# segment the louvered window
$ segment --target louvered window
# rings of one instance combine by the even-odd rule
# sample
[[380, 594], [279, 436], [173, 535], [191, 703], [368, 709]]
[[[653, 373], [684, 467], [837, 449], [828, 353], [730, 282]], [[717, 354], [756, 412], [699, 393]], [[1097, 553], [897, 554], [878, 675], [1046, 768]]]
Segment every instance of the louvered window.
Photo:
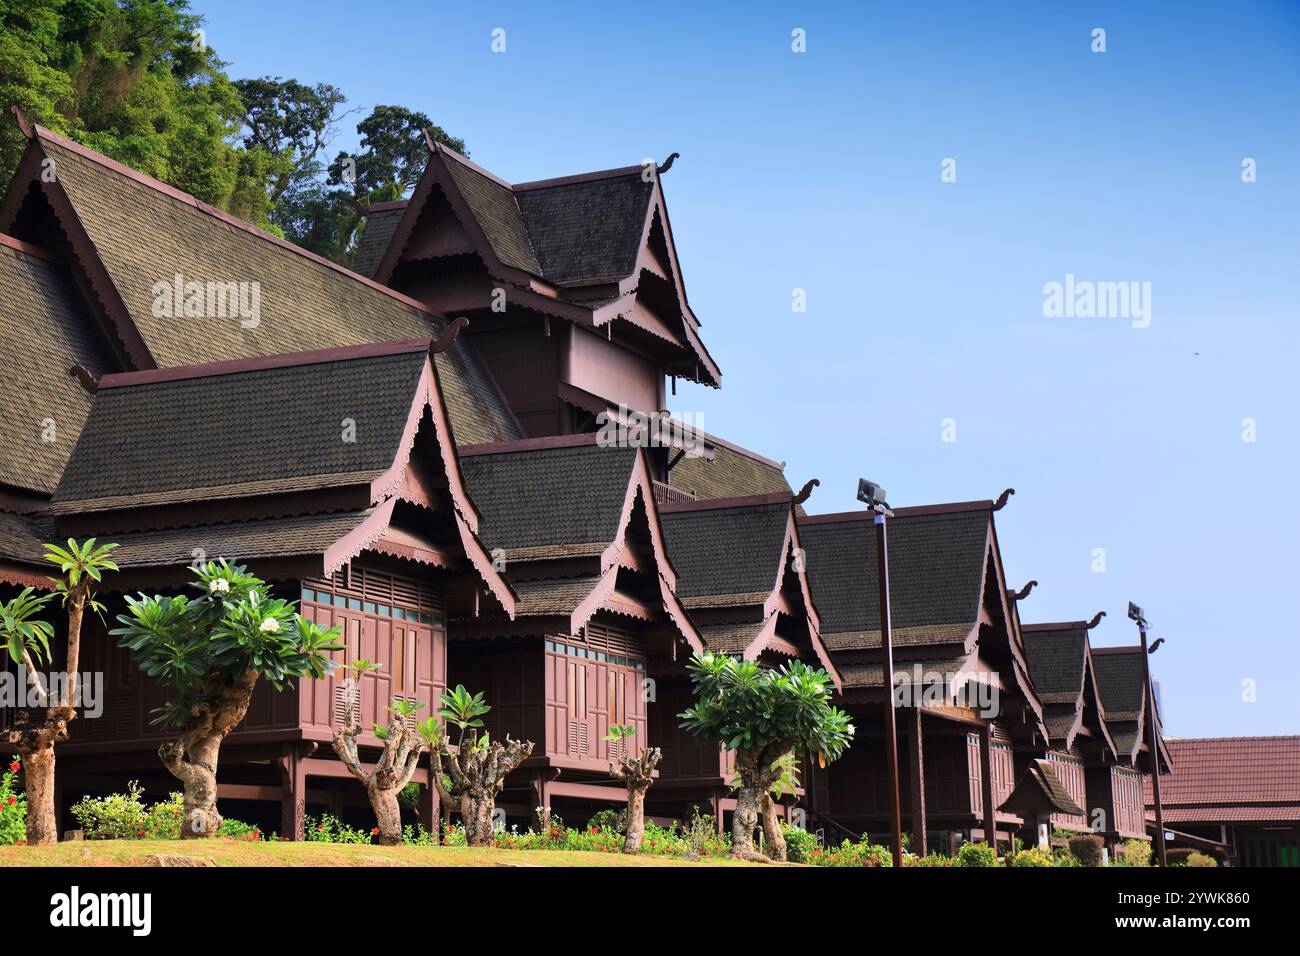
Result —
[[569, 720], [569, 750], [571, 754], [584, 755], [589, 754], [589, 734], [586, 720]]

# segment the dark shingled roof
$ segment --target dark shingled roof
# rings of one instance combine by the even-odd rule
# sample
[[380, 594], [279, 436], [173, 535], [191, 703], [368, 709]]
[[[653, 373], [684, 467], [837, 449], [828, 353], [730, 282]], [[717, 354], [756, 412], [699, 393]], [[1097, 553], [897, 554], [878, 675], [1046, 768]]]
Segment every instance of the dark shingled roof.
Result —
[[[304, 484], [293, 479], [331, 476], [323, 484], [366, 483], [394, 464], [427, 353], [419, 351], [102, 388], [54, 498], [58, 503], [114, 499], [122, 505], [139, 496], [181, 491], [186, 499], [202, 496], [201, 489], [222, 489], [223, 498], [274, 490], [302, 490]], [[344, 441], [344, 421], [355, 424], [355, 441]]]
[[714, 458], [712, 462], [702, 457], [684, 457], [671, 469], [670, 480], [672, 485], [695, 496], [698, 501], [791, 492], [790, 485], [781, 469], [723, 445], [714, 448]]
[[[42, 131], [41, 144], [55, 162], [59, 180], [156, 364], [167, 367], [412, 339], [441, 333], [440, 320], [400, 297], [243, 224], [234, 224], [192, 198], [145, 177], [124, 172], [102, 157], [92, 158]], [[519, 431], [506, 405], [469, 352], [474, 348], [463, 335], [437, 362], [457, 442], [476, 444], [516, 437]], [[260, 315], [257, 326], [245, 329], [238, 318], [155, 317], [153, 287], [158, 281], [171, 282], [177, 273], [187, 282], [258, 282]]]
[[788, 501], [770, 504], [664, 512], [661, 517], [669, 557], [678, 573], [677, 595], [687, 602], [699, 596], [731, 595], [744, 596], [748, 604], [754, 595], [761, 594], [764, 601], [776, 586], [783, 559], [781, 550], [790, 513]]
[[1099, 695], [1108, 720], [1136, 720], [1144, 699], [1144, 679], [1140, 648], [1134, 647], [1131, 652], [1124, 653], [1094, 652], [1093, 660]]
[[279, 557], [313, 556], [323, 554], [329, 547], [362, 524], [373, 510], [264, 519], [209, 526], [178, 528], [112, 535], [112, 540], [121, 546], [113, 555], [121, 567], [169, 567], [193, 563], [197, 551], [212, 557], [220, 555], [234, 562]]
[[111, 368], [110, 359], [80, 306], [70, 275], [62, 266], [0, 243], [0, 329], [5, 351], [5, 368], [0, 378], [0, 483], [46, 494], [54, 490], [88, 414], [92, 398], [67, 372], [73, 365], [82, 365], [96, 378]]
[[405, 202], [386, 206], [380, 209], [372, 209], [366, 217], [364, 230], [357, 247], [353, 262], [353, 270], [359, 274], [373, 278], [385, 254], [405, 210]]
[[550, 551], [557, 546], [592, 545], [597, 553], [614, 541], [619, 526], [623, 504], [637, 454], [634, 448], [601, 447], [593, 443], [567, 447], [539, 448], [462, 456], [461, 465], [469, 493], [481, 516], [480, 537], [488, 549], [504, 548], [508, 560], [555, 555]]
[[[914, 644], [959, 642], [958, 629], [940, 625], [963, 625], [968, 633], [978, 619], [989, 537], [989, 510], [974, 509], [901, 516], [890, 519], [888, 536], [894, 640]], [[823, 635], [857, 635], [838, 642], [840, 646], [873, 647], [880, 645], [880, 618], [875, 525], [863, 519], [822, 523], [801, 522], [800, 539], [807, 556], [807, 570], [814, 601], [821, 617]]]
[[504, 264], [541, 277], [542, 271], [534, 252], [515, 194], [512, 189], [478, 170], [452, 153], [448, 157], [446, 165], [457, 188], [466, 201], [497, 256]]
[[515, 196], [544, 277], [558, 285], [601, 279], [620, 279], [631, 274], [635, 266], [653, 184], [643, 180], [639, 170], [626, 175], [570, 182], [532, 188], [515, 188]]
[[1050, 760], [1040, 758], [1033, 760], [1011, 793], [998, 809], [1006, 812], [1020, 814], [1035, 814], [1058, 813], [1074, 816], [1082, 815], [1085, 811], [1077, 805], [1060, 780], [1054, 769]]
[[1031, 679], [1041, 703], [1075, 703], [1082, 689], [1087, 645], [1087, 628], [1078, 629], [1022, 630], [1022, 637]]
[[517, 596], [516, 614], [523, 617], [538, 616], [570, 615], [574, 610], [596, 587], [601, 582], [598, 577], [567, 578], [517, 582], [513, 586]]
[[55, 566], [46, 564], [44, 557], [44, 542], [56, 542], [53, 520], [43, 517], [0, 512], [0, 559], [7, 559], [23, 563], [43, 565], [53, 570]]

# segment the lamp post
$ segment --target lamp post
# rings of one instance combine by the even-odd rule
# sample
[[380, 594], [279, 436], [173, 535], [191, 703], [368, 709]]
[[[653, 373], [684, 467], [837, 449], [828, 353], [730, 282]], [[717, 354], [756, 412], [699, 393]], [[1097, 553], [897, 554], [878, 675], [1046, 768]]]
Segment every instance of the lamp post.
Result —
[[1159, 742], [1157, 735], [1156, 706], [1148, 659], [1162, 641], [1158, 641], [1148, 649], [1147, 632], [1149, 625], [1142, 608], [1129, 601], [1128, 608], [1128, 617], [1136, 622], [1139, 630], [1147, 708], [1147, 733], [1152, 761], [1152, 780], [1156, 819], [1156, 847], [1159, 864], [1162, 868], [1167, 866], [1165, 834], [1160, 784], [1160, 765]]
[[893, 695], [893, 676], [892, 629], [889, 588], [887, 532], [886, 518], [894, 515], [885, 498], [885, 490], [871, 481], [859, 479], [857, 498], [874, 513], [879, 573], [879, 595], [884, 677], [887, 758], [888, 762], [893, 834], [892, 846], [894, 866], [902, 867], [901, 813], [897, 751], [896, 716]]

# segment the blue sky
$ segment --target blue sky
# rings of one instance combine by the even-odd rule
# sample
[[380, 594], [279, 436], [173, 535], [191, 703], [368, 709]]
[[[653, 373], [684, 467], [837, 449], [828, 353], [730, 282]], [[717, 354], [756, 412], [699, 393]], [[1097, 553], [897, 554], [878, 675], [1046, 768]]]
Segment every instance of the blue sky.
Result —
[[[676, 4], [488, 4], [195, 1], [233, 77], [276, 75], [338, 84], [356, 107], [390, 102], [421, 110], [466, 143], [473, 158], [509, 181], [533, 180], [682, 154], [664, 184], [690, 299], [724, 376], [721, 392], [682, 385], [673, 408], [703, 414], [706, 429], [785, 462], [792, 484], [819, 477], [811, 511], [851, 509], [858, 474], [883, 483], [896, 505], [995, 497], [1006, 486], [1018, 491], [997, 522], [1009, 583], [1041, 582], [1021, 610], [1026, 622], [1110, 615], [1093, 634], [1097, 646], [1135, 641], [1124, 602], [1141, 602], [1166, 642], [1154, 660], [1168, 732], [1176, 737], [1300, 733], [1300, 617], [1297, 613], [1300, 350], [1296, 280], [1300, 255], [1300, 5], [1288, 3], [890, 4]], [[1122, 318], [1045, 318], [1043, 285], [1073, 274], [1080, 280], [1151, 283], [1149, 328]], [[807, 53], [791, 52], [792, 29], [806, 30]], [[492, 29], [505, 29], [506, 53], [490, 52]], [[955, 159], [957, 182], [940, 182], [941, 162]], [[791, 310], [793, 289], [806, 289], [807, 312]], [[1244, 158], [1256, 160], [1257, 182], [1242, 183]], [[1106, 29], [1106, 52], [1091, 52], [1096, 27]], [[942, 441], [943, 420], [954, 419], [956, 441]], [[1254, 420], [1255, 441], [1243, 441], [1243, 419]]]

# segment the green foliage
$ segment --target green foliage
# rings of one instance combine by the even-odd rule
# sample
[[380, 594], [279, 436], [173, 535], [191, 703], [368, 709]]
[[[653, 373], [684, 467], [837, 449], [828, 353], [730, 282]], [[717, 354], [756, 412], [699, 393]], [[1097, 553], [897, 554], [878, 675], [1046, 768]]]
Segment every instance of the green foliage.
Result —
[[21, 769], [21, 760], [15, 756], [5, 767], [3, 774], [0, 774], [0, 846], [26, 842], [26, 796], [17, 784], [17, 776]]
[[[265, 188], [243, 189], [245, 177], [265, 175], [264, 162], [234, 144], [244, 113], [239, 94], [224, 71], [225, 65], [197, 33], [204, 24], [184, 0], [25, 0], [0, 4], [0, 103], [18, 103], [31, 120], [256, 223], [263, 221], [269, 208]], [[0, 123], [0, 177], [6, 182], [26, 146], [14, 122]]]
[[1014, 853], [1009, 857], [1007, 865], [1013, 867], [1070, 867], [1079, 865], [1075, 858], [1067, 852], [1055, 853], [1035, 847], [1031, 847]]
[[1198, 851], [1194, 851], [1187, 857], [1185, 865], [1189, 867], [1201, 867], [1210, 868], [1219, 866], [1218, 861], [1213, 857]]
[[787, 846], [787, 858], [789, 862], [800, 863], [808, 862], [810, 854], [820, 846], [820, 842], [815, 834], [803, 829], [795, 828], [782, 823], [783, 830]]
[[958, 863], [961, 867], [998, 867], [998, 861], [995, 849], [987, 843], [968, 843], [963, 844], [959, 849], [956, 856]]
[[102, 615], [104, 608], [95, 598], [92, 589], [92, 583], [100, 583], [104, 571], [118, 571], [119, 567], [112, 558], [112, 552], [118, 548], [117, 544], [96, 545], [96, 538], [91, 538], [80, 544], [73, 538], [68, 538], [66, 549], [49, 543], [43, 544], [45, 560], [58, 565], [62, 576], [49, 579], [54, 586], [54, 592], [66, 607], [69, 602], [82, 601], [96, 613]]
[[53, 636], [53, 628], [49, 623], [37, 617], [52, 598], [52, 594], [37, 595], [32, 587], [27, 587], [9, 602], [0, 602], [0, 639], [10, 659], [16, 664], [22, 663], [24, 650], [28, 653], [33, 662], [39, 665], [48, 661], [50, 657], [49, 641]]
[[1166, 850], [1166, 859], [1168, 866], [1173, 867], [1183, 866], [1187, 865], [1190, 857], [1195, 851], [1190, 848], [1171, 848]]
[[413, 825], [409, 824], [403, 828], [402, 841], [404, 845], [427, 846], [435, 845], [432, 835], [421, 823]]
[[1082, 866], [1089, 867], [1096, 867], [1101, 866], [1104, 841], [1101, 837], [1094, 834], [1078, 834], [1068, 838], [1067, 844], [1069, 851]]
[[635, 725], [632, 724], [624, 725], [615, 724], [610, 726], [609, 733], [605, 735], [604, 740], [609, 741], [618, 741], [633, 737], [636, 731]]
[[597, 812], [587, 821], [587, 829], [605, 830], [617, 834], [624, 834], [626, 829], [626, 809], [618, 810], [611, 808], [606, 808]]
[[1150, 842], [1138, 839], [1130, 839], [1123, 842], [1117, 849], [1111, 865], [1125, 867], [1150, 867], [1152, 858], [1152, 847]]
[[949, 856], [933, 851], [924, 856], [909, 855], [904, 857], [904, 867], [927, 868], [955, 868], [963, 865], [959, 858], [955, 856]]
[[[551, 825], [546, 829], [521, 831], [517, 827], [495, 834], [495, 845], [500, 849], [523, 850], [560, 850], [607, 853], [621, 853], [624, 840], [623, 835], [616, 829], [590, 824], [584, 829], [568, 827], [557, 817], [553, 816]], [[676, 821], [667, 828], [648, 820], [640, 852], [645, 855], [699, 858], [721, 857], [730, 852], [730, 837], [718, 835], [711, 818], [697, 816], [692, 822], [684, 825]], [[444, 842], [451, 846], [465, 846], [464, 830], [458, 825], [444, 830]]]
[[318, 818], [309, 815], [304, 818], [304, 834], [306, 842], [313, 842], [339, 844], [370, 844], [377, 833], [377, 828], [367, 831], [345, 825], [331, 814], [325, 813]]
[[688, 665], [697, 700], [693, 706], [679, 715], [683, 728], [697, 736], [769, 764], [788, 753], [817, 755], [833, 761], [842, 753], [854, 734], [848, 714], [830, 704], [833, 687], [829, 673], [794, 660], [774, 669], [741, 658], [707, 653], [694, 655]]
[[831, 867], [893, 867], [893, 859], [889, 848], [871, 843], [865, 839], [857, 842], [846, 839], [838, 846], [814, 849], [809, 853], [807, 862], [812, 865]]
[[299, 677], [326, 677], [334, 666], [327, 654], [340, 649], [338, 628], [326, 631], [295, 612], [295, 603], [271, 597], [267, 585], [241, 566], [231, 565], [223, 558], [192, 569], [197, 579], [192, 585], [201, 595], [192, 599], [186, 595], [126, 598], [128, 613], [116, 618], [123, 625], [109, 632], [120, 638], [118, 645], [129, 649], [136, 666], [152, 680], [173, 692], [173, 698], [154, 711], [155, 722], [179, 727], [229, 687], [254, 675], [268, 680], [278, 691]]
[[[183, 795], [178, 792], [171, 793], [167, 800], [145, 805], [143, 789], [136, 781], [130, 781], [126, 792], [99, 797], [85, 796], [70, 810], [86, 840], [130, 839], [180, 839], [183, 810]], [[222, 824], [217, 836], [246, 840], [261, 840], [263, 836], [258, 827], [227, 817]]]
[[458, 684], [454, 689], [441, 695], [439, 699], [443, 705], [437, 712], [449, 725], [455, 725], [461, 732], [461, 741], [465, 739], [466, 735], [475, 736], [474, 732], [485, 726], [481, 718], [491, 711], [491, 707], [485, 703], [485, 695], [481, 692], [470, 694], [463, 685]]

